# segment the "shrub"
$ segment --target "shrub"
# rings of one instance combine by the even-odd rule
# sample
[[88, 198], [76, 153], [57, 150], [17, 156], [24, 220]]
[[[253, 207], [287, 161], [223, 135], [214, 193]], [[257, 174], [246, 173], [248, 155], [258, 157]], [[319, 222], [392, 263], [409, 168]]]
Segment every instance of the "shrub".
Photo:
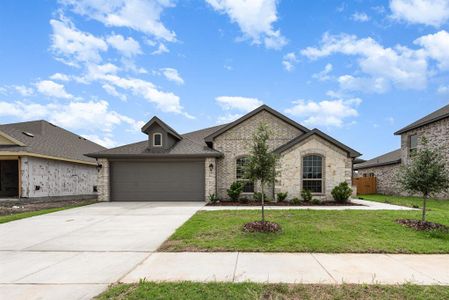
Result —
[[306, 202], [310, 202], [312, 199], [312, 195], [311, 191], [307, 189], [303, 189], [301, 192], [301, 198]]
[[331, 193], [335, 201], [339, 203], [346, 203], [352, 193], [352, 189], [349, 186], [347, 182], [341, 182], [339, 185], [334, 187]]
[[[253, 196], [254, 200], [260, 202], [262, 201], [262, 193], [260, 192], [255, 192]], [[268, 200], [266, 194], [264, 194], [264, 199], [265, 201], [269, 201], [269, 198]]]
[[209, 194], [208, 198], [211, 203], [215, 203], [218, 202], [218, 198], [216, 194], [212, 193], [213, 194]]
[[296, 197], [292, 199], [291, 202], [296, 205], [299, 204], [300, 204], [301, 200], [297, 197]]
[[287, 192], [281, 192], [277, 193], [277, 200], [280, 202], [284, 201], [287, 198], [288, 194]]
[[321, 200], [319, 199], [315, 199], [317, 198], [313, 199], [312, 200], [312, 204], [315, 205], [320, 205], [321, 204]]
[[241, 193], [243, 190], [243, 184], [240, 182], [237, 181], [232, 183], [229, 189], [227, 189], [227, 193], [229, 197], [230, 197], [232, 201], [238, 201]]

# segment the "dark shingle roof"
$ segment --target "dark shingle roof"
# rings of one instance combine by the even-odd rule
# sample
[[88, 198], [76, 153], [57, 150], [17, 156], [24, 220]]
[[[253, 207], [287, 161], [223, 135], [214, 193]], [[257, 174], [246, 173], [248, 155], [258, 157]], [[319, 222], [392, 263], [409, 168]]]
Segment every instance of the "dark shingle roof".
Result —
[[348, 153], [350, 157], [357, 157], [361, 155], [360, 153], [353, 149], [345, 145], [326, 134], [316, 128], [304, 134], [297, 137], [283, 145], [274, 150], [275, 153], [279, 153], [279, 154], [299, 143], [314, 135], [316, 135], [320, 137]]
[[359, 169], [363, 169], [372, 167], [376, 167], [401, 163], [401, 149], [397, 149], [397, 150], [392, 151], [362, 163], [356, 164], [352, 167], [356, 170]]
[[143, 141], [118, 147], [94, 153], [87, 154], [92, 157], [105, 158], [114, 157], [118, 158], [123, 157], [164, 157], [168, 156], [173, 157], [208, 157], [219, 156], [223, 155], [219, 151], [209, 148], [204, 141], [204, 137], [226, 125], [225, 124], [187, 133], [181, 135], [182, 139], [175, 144], [172, 148], [164, 150], [160, 149], [152, 150], [148, 149], [148, 140]]
[[[76, 160], [85, 162], [94, 163], [94, 159], [83, 155], [86, 153], [104, 150], [105, 148], [95, 143], [73, 133], [50, 123], [44, 120], [6, 124], [0, 125], [0, 131], [17, 140], [26, 146], [4, 145], [0, 145], [0, 154], [2, 151], [11, 152], [23, 152], [48, 156], [64, 159]], [[31, 133], [32, 136], [28, 136], [23, 132]]]
[[394, 133], [395, 135], [399, 135], [406, 132], [423, 126], [440, 120], [449, 117], [449, 104], [420, 119], [401, 129]]

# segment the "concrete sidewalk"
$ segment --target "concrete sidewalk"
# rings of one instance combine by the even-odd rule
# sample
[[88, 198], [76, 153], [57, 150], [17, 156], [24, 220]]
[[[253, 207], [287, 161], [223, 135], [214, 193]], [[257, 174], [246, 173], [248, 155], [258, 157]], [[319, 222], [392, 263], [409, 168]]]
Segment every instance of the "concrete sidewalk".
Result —
[[[395, 205], [384, 203], [377, 202], [358, 199], [352, 199], [351, 201], [356, 204], [360, 204], [357, 206], [298, 206], [272, 206], [266, 205], [264, 209], [277, 210], [417, 210], [413, 208]], [[209, 211], [224, 210], [259, 210], [261, 206], [204, 206], [201, 210]]]
[[159, 253], [152, 253], [145, 261], [120, 280], [127, 283], [137, 282], [144, 278], [151, 281], [212, 281], [243, 282], [247, 281], [277, 283], [317, 283], [330, 284], [341, 283], [394, 284], [412, 283], [422, 285], [449, 285], [449, 255], [400, 255], [378, 254], [338, 254], [292, 253], [248, 253], [238, 252], [216, 253], [194, 253], [190, 252], [172, 253]]

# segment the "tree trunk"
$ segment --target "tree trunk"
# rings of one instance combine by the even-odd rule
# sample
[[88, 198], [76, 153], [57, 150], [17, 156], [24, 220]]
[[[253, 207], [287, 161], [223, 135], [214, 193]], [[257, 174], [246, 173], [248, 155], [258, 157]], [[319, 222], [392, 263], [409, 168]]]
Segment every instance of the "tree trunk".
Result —
[[426, 207], [428, 196], [427, 192], [426, 194], [425, 192], [423, 201], [422, 216], [422, 221], [425, 222], [426, 220]]
[[262, 213], [262, 223], [265, 223], [264, 207], [264, 184], [265, 183], [261, 182], [261, 191], [262, 193], [261, 197]]

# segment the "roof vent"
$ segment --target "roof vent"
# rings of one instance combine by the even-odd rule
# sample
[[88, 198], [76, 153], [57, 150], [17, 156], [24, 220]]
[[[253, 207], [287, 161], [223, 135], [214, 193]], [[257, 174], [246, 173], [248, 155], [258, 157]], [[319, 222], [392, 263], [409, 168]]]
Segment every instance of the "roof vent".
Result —
[[29, 132], [23, 131], [22, 133], [27, 136], [31, 137], [35, 137], [33, 136], [35, 135]]

